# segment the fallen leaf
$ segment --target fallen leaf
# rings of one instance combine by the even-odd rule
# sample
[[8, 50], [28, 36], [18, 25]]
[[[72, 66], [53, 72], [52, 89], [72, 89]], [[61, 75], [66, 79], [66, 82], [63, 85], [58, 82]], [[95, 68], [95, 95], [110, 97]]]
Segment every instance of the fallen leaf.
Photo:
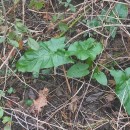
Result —
[[36, 99], [36, 95], [32, 89], [30, 89], [27, 91], [27, 95], [30, 99], [35, 100]]
[[105, 97], [108, 102], [112, 102], [115, 98], [115, 94], [107, 94]]
[[23, 41], [21, 40], [18, 41], [19, 47], [20, 48], [18, 49], [23, 50]]
[[31, 110], [34, 114], [34, 112], [38, 114], [40, 111], [41, 113], [42, 108], [47, 105], [47, 97], [49, 90], [47, 88], [43, 88], [45, 89], [39, 91], [39, 97], [35, 100], [33, 100], [33, 105], [31, 106]]
[[68, 107], [71, 112], [74, 113], [76, 111], [78, 102], [78, 96], [74, 96], [71, 100], [71, 102]]
[[98, 98], [99, 100], [99, 97], [103, 95], [103, 92], [100, 92], [92, 94], [86, 98], [86, 101], [91, 103], [97, 100]]

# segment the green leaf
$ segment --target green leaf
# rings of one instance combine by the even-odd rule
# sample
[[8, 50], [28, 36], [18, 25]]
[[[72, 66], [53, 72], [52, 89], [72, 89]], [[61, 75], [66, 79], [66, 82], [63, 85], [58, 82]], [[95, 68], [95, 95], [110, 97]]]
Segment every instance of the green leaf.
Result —
[[88, 64], [78, 63], [74, 65], [67, 71], [67, 76], [73, 78], [79, 78], [85, 76], [89, 74], [89, 70], [88, 69], [89, 65]]
[[90, 27], [96, 27], [101, 25], [101, 22], [96, 18], [95, 18], [91, 20], [87, 20], [87, 25]]
[[120, 85], [125, 81], [126, 77], [125, 73], [123, 71], [119, 70], [110, 70], [110, 74], [114, 77], [115, 80], [117, 85]]
[[16, 19], [15, 28], [18, 32], [23, 33], [27, 33], [28, 32], [28, 28], [24, 25], [20, 19]]
[[115, 89], [117, 95], [122, 103], [123, 103], [124, 106], [129, 115], [130, 115], [130, 79], [126, 80], [120, 85], [117, 85], [116, 87], [116, 91]]
[[88, 40], [83, 41], [79, 41], [72, 44], [70, 46], [68, 49], [67, 55], [71, 56], [75, 55], [78, 59], [83, 60], [87, 60], [85, 59], [91, 58], [91, 60], [94, 60], [98, 54], [100, 54], [103, 48], [101, 44], [101, 43], [96, 42], [95, 39], [91, 38], [86, 39]]
[[0, 90], [0, 101], [2, 96], [3, 98], [5, 95], [4, 91]]
[[4, 116], [2, 122], [4, 123], [2, 124], [9, 123], [11, 122], [11, 118], [8, 116]]
[[28, 44], [30, 47], [30, 48], [34, 50], [38, 50], [39, 49], [39, 45], [38, 42], [33, 39], [29, 37], [28, 40]]
[[15, 90], [11, 87], [6, 91], [10, 94], [11, 94], [15, 92]]
[[130, 77], [130, 67], [129, 67], [125, 69], [125, 73], [127, 77]]
[[126, 18], [128, 15], [128, 6], [124, 4], [120, 3], [117, 3], [114, 8], [117, 14], [120, 18]]
[[59, 23], [59, 28], [62, 32], [66, 32], [68, 29], [68, 25], [62, 22]]
[[11, 126], [7, 125], [4, 127], [4, 130], [11, 130]]
[[4, 112], [3, 108], [0, 107], [0, 118], [2, 118], [4, 114]]
[[97, 72], [99, 73], [94, 73], [93, 78], [95, 78], [97, 81], [98, 82], [103, 85], [107, 85], [107, 79], [106, 75], [102, 72]]
[[4, 42], [5, 41], [5, 37], [3, 36], [1, 37], [0, 38], [0, 44]]
[[70, 9], [72, 12], [76, 12], [76, 7], [74, 5], [70, 4], [69, 5]]
[[33, 100], [29, 99], [27, 99], [26, 101], [25, 99], [25, 103], [27, 106], [31, 106], [33, 104]]
[[16, 66], [17, 67], [19, 71], [24, 72], [39, 72], [40, 69], [44, 68], [48, 68], [55, 67], [68, 63], [72, 63], [72, 60], [67, 56], [65, 56], [66, 50], [64, 50], [65, 45], [64, 42], [65, 38], [63, 37], [64, 38], [54, 39], [54, 38], [49, 41], [45, 42], [40, 42], [40, 46], [39, 50], [35, 51], [36, 50], [29, 50], [26, 52], [25, 52], [24, 56], [21, 57], [17, 63]]
[[116, 87], [115, 91], [117, 95], [120, 100], [121, 104], [122, 102], [124, 106], [129, 115], [130, 115], [130, 76], [129, 78], [130, 74], [130, 68], [128, 68], [124, 71], [118, 70], [111, 70], [110, 72], [111, 74], [114, 78], [116, 82]]
[[14, 4], [18, 4], [20, 0], [13, 0]]
[[17, 47], [19, 47], [19, 45], [17, 41], [13, 40], [10, 40], [9, 38], [9, 42], [12, 46]]
[[44, 8], [44, 1], [41, 1], [31, 0], [29, 4], [30, 9], [31, 8], [35, 8], [36, 10], [40, 10], [43, 6]]

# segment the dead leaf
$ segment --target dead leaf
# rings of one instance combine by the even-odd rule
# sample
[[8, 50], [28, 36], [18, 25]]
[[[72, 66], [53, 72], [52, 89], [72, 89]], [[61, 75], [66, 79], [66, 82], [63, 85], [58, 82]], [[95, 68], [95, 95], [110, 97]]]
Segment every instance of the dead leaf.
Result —
[[18, 49], [23, 50], [23, 41], [21, 40], [18, 41], [19, 47], [20, 48]]
[[47, 88], [43, 88], [45, 89], [39, 91], [39, 97], [35, 100], [33, 100], [33, 106], [32, 104], [31, 109], [32, 113], [35, 113], [33, 112], [37, 113], [41, 112], [42, 108], [47, 105], [47, 97], [49, 90]]
[[76, 111], [78, 102], [78, 96], [74, 96], [71, 100], [71, 102], [68, 107], [71, 112], [74, 113]]
[[107, 94], [105, 97], [108, 102], [112, 102], [115, 98], [115, 94]]
[[30, 89], [27, 91], [27, 95], [30, 99], [35, 100], [36, 99], [36, 95], [32, 89]]

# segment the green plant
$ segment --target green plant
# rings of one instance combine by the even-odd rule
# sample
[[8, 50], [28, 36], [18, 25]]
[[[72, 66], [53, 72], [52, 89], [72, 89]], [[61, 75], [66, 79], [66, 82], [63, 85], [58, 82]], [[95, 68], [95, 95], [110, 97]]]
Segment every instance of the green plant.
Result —
[[[11, 125], [10, 125], [12, 122], [11, 118], [9, 116], [5, 116], [4, 113], [4, 111], [2, 107], [0, 107], [0, 119], [2, 119], [2, 123], [5, 124], [4, 129], [5, 130], [11, 130]], [[2, 96], [3, 98], [5, 95], [5, 94], [1, 89], [0, 91], [0, 101]]]
[[94, 18], [91, 20], [84, 21], [87, 25], [88, 26], [91, 28], [93, 27], [97, 27], [100, 26], [105, 27], [105, 28], [109, 33], [112, 38], [114, 38], [116, 34], [118, 27], [114, 24], [120, 24], [120, 20], [126, 18], [128, 14], [128, 6], [124, 4], [120, 3], [116, 3], [118, 4], [115, 4], [114, 8], [111, 9], [107, 8], [107, 7], [102, 10], [100, 15], [98, 15]]
[[72, 12], [76, 12], [76, 9], [74, 5], [72, 4], [71, 3], [72, 0], [66, 0], [64, 3], [63, 0], [58, 0], [59, 2], [59, 4], [61, 4], [65, 6], [66, 8], [69, 7]]
[[124, 106], [129, 115], [130, 115], [130, 66], [128, 69], [127, 67], [124, 71], [118, 70], [111, 70], [110, 72], [113, 77], [114, 77], [116, 84], [116, 86], [115, 91], [117, 95], [120, 100], [120, 101]]
[[[40, 69], [45, 69], [53, 67], [57, 67], [64, 64], [72, 63], [73, 65], [69, 68], [67, 72], [67, 76], [71, 78], [80, 78], [90, 74], [90, 70], [94, 73], [93, 74], [92, 78], [94, 79], [101, 84], [105, 86], [107, 85], [107, 78], [105, 74], [98, 67], [98, 66], [92, 71], [93, 67], [93, 62], [100, 53], [102, 52], [103, 48], [102, 43], [98, 42], [93, 38], [88, 38], [87, 40], [81, 41], [77, 41], [73, 43], [69, 46], [65, 46], [65, 37], [60, 37], [62, 38], [52, 38], [51, 40], [42, 42], [38, 42], [39, 46], [38, 50], [28, 49], [25, 53], [18, 61], [16, 65], [18, 71], [24, 72], [28, 72], [39, 73]], [[118, 70], [110, 70], [111, 75], [115, 78], [116, 83], [116, 87], [115, 91], [120, 100], [123, 103], [129, 115], [130, 113], [130, 91], [129, 87], [130, 83], [130, 68], [128, 68], [124, 71]], [[79, 62], [77, 64], [77, 61], [81, 61]]]
[[[39, 46], [40, 46], [38, 50], [34, 50], [30, 49], [27, 51], [25, 53], [19, 60], [16, 65], [17, 69], [22, 72], [28, 72], [39, 73], [40, 68], [41, 69], [55, 67], [65, 64], [70, 63], [74, 63], [75, 61], [74, 59], [77, 58], [83, 62], [87, 60], [91, 60], [91, 61], [95, 60], [96, 56], [101, 53], [103, 48], [101, 44], [101, 43], [95, 41], [95, 39], [91, 38], [86, 39], [88, 40], [75, 42], [72, 44], [67, 48], [64, 43], [65, 41], [65, 37], [62, 37], [57, 39], [55, 38], [51, 39], [50, 41], [40, 42], [39, 41]], [[84, 66], [85, 68], [89, 65], [86, 64], [86, 67], [81, 63], [79, 64], [75, 65], [77, 69], [82, 67]], [[85, 76], [85, 74], [87, 75], [87, 73], [86, 73], [84, 74], [79, 74], [81, 75], [77, 77], [80, 77]], [[67, 74], [72, 73], [70, 72], [74, 69], [70, 69]], [[78, 71], [80, 70], [75, 70], [75, 72]], [[73, 59], [73, 57], [74, 57], [76, 58]]]
[[37, 10], [39, 10], [44, 7], [45, 3], [44, 4], [44, 0], [43, 1], [37, 0], [31, 0], [29, 4], [29, 8], [33, 8]]

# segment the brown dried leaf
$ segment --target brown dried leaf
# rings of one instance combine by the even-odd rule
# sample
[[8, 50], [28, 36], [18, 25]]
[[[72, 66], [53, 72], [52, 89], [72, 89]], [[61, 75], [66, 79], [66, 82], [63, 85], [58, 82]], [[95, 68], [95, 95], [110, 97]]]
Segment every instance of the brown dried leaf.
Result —
[[112, 102], [115, 98], [115, 94], [107, 94], [105, 97], [108, 102]]
[[47, 98], [46, 98], [48, 94], [49, 90], [47, 88], [43, 88], [45, 89], [39, 91], [39, 97], [35, 100], [34, 101], [33, 105], [31, 107], [31, 111], [34, 112], [35, 111], [37, 113], [41, 112], [42, 108], [47, 105]]
[[74, 96], [71, 100], [71, 104], [70, 102], [68, 109], [69, 107], [69, 110], [73, 113], [76, 111], [78, 102], [78, 96]]

